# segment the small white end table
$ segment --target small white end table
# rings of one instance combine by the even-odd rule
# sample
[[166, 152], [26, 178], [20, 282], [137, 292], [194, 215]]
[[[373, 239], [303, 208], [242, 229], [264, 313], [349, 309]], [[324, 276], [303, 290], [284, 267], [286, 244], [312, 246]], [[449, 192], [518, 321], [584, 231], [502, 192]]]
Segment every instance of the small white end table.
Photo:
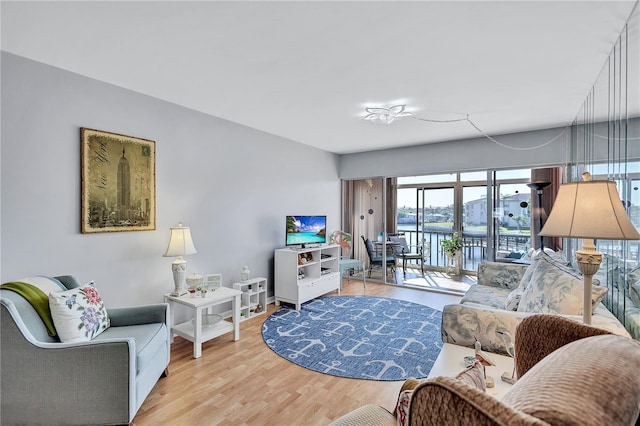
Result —
[[[428, 376], [430, 378], [441, 376], [453, 377], [464, 369], [464, 356], [475, 356], [475, 349], [447, 343], [445, 343]], [[494, 379], [495, 387], [486, 390], [489, 395], [499, 399], [510, 389], [512, 385], [506, 382], [502, 381], [501, 376], [504, 372], [513, 372], [514, 364], [513, 358], [498, 354], [490, 353], [491, 358], [495, 361], [496, 366], [490, 366], [486, 367], [486, 374]]]
[[[234, 341], [239, 340], [240, 306], [240, 298], [242, 291], [225, 287], [221, 287], [213, 291], [209, 291], [204, 299], [202, 296], [192, 297], [188, 294], [180, 296], [171, 296], [169, 293], [164, 295], [165, 302], [169, 303], [170, 307], [171, 337], [171, 343], [175, 334], [189, 341], [193, 342], [193, 357], [198, 359], [201, 355], [201, 351], [202, 343], [209, 340], [231, 331], [234, 332]], [[210, 307], [221, 304], [226, 302], [232, 302], [232, 323], [222, 320], [210, 325], [203, 324], [203, 313], [208, 312]], [[193, 319], [180, 324], [175, 324], [175, 304], [179, 304], [187, 307], [193, 309]]]

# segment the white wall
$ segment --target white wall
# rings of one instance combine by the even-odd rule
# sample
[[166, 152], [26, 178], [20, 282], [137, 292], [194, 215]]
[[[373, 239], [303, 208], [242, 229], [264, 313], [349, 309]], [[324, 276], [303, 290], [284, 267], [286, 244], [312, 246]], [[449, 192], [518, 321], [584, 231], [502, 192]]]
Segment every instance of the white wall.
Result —
[[[340, 186], [336, 155], [146, 96], [2, 52], [1, 252], [1, 282], [36, 274], [51, 275], [74, 274], [83, 282], [94, 279], [108, 306], [123, 306], [160, 302], [162, 294], [172, 290], [171, 259], [162, 257], [168, 241], [169, 229], [180, 221], [190, 227], [198, 253], [188, 257], [187, 273], [222, 273], [225, 285], [238, 279], [241, 267], [248, 264], [253, 276], [267, 276], [270, 281], [269, 295], [273, 294], [273, 250], [284, 245], [285, 216], [289, 214], [319, 214], [328, 216], [328, 230], [340, 226]], [[103, 130], [156, 141], [157, 229], [153, 231], [80, 234], [80, 127]]]
[[457, 141], [438, 143], [344, 155], [340, 156], [340, 176], [344, 179], [353, 179], [384, 176], [389, 177], [408, 176], [443, 173], [454, 171], [473, 171], [504, 168], [529, 168], [564, 164], [570, 162], [569, 143], [571, 130], [567, 127], [495, 136], [496, 141], [513, 149], [499, 145], [483, 137]]
[[[357, 179], [375, 177], [394, 177], [446, 173], [453, 171], [479, 171], [491, 169], [532, 168], [561, 165], [572, 163], [572, 158], [583, 159], [585, 155], [583, 151], [584, 128], [580, 127], [577, 132], [578, 143], [572, 148], [570, 127], [565, 127], [503, 135], [491, 135], [500, 145], [484, 137], [463, 140], [349, 154], [340, 156], [339, 174], [342, 179]], [[599, 123], [587, 132], [594, 135], [595, 143], [591, 145], [590, 161], [605, 161], [620, 154], [616, 150], [625, 149], [627, 159], [640, 159], [640, 118], [630, 117], [626, 123], [615, 123], [616, 126], [624, 125], [623, 131], [616, 127], [615, 136], [620, 138], [620, 133], [628, 138], [628, 143], [607, 144], [606, 134], [614, 134], [612, 130], [608, 130], [608, 123]]]

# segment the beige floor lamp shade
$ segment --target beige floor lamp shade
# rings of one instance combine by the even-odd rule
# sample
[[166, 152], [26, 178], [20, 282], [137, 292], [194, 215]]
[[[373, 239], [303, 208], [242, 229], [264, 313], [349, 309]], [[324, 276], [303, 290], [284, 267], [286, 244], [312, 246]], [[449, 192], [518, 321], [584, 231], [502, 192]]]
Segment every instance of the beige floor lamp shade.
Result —
[[617, 191], [616, 183], [612, 181], [589, 181], [589, 174], [583, 174], [585, 181], [568, 183], [561, 185], [550, 214], [540, 234], [544, 236], [549, 236], [584, 239], [582, 249], [576, 252], [576, 258], [584, 279], [583, 320], [585, 324], [591, 324], [591, 300], [592, 278], [599, 268], [602, 260], [602, 253], [595, 251], [594, 239], [617, 240], [640, 240], [640, 234], [628, 217]]

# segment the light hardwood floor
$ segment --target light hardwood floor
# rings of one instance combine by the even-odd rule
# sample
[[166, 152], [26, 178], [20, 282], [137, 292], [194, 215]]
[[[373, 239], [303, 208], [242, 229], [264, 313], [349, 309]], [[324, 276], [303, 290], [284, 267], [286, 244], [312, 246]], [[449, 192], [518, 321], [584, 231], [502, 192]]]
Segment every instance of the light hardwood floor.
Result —
[[[168, 377], [160, 379], [133, 421], [135, 425], [324, 425], [359, 406], [370, 403], [393, 409], [402, 382], [385, 382], [339, 378], [304, 369], [276, 355], [263, 341], [261, 333], [262, 322], [278, 308], [270, 304], [267, 313], [241, 323], [240, 341], [233, 342], [231, 332], [203, 344], [202, 358], [192, 359], [192, 343], [176, 337], [172, 346]], [[461, 297], [368, 282], [366, 291], [361, 281], [344, 279], [343, 295], [367, 295], [396, 298], [426, 305], [441, 310], [444, 305], [458, 302]]]

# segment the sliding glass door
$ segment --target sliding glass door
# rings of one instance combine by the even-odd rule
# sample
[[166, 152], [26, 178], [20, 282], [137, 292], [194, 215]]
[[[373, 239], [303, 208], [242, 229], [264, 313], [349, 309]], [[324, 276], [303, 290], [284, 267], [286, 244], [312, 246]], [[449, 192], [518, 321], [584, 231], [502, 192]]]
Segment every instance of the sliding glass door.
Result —
[[[532, 220], [543, 220], [546, 216], [544, 209], [534, 208], [539, 202], [532, 203], [536, 193], [527, 185], [535, 179], [533, 173], [541, 170], [521, 169], [523, 170], [470, 172], [406, 177], [353, 180], [344, 182], [343, 213], [343, 229], [354, 235], [354, 255], [371, 265], [362, 237], [371, 241], [375, 247], [377, 257], [383, 252], [393, 256], [393, 244], [385, 237], [392, 233], [403, 234], [409, 246], [413, 248], [424, 244], [426, 255], [424, 265], [425, 271], [445, 272], [447, 265], [447, 259], [441, 245], [442, 239], [450, 239], [456, 231], [463, 241], [462, 269], [463, 273], [475, 273], [480, 262], [498, 258], [515, 257], [534, 245], [532, 239]], [[376, 264], [372, 269], [372, 278], [387, 282], [399, 283], [424, 277], [419, 259], [410, 259], [406, 266], [406, 271], [402, 270], [401, 263], [395, 264], [396, 274], [392, 274], [392, 267], [384, 268]]]
[[487, 259], [488, 237], [487, 209], [490, 208], [487, 199], [487, 187], [484, 180], [481, 185], [477, 183], [471, 184], [461, 186], [462, 192], [462, 207], [463, 211], [462, 220], [462, 229], [463, 247], [462, 266], [463, 270], [470, 271], [475, 271], [479, 262]]

